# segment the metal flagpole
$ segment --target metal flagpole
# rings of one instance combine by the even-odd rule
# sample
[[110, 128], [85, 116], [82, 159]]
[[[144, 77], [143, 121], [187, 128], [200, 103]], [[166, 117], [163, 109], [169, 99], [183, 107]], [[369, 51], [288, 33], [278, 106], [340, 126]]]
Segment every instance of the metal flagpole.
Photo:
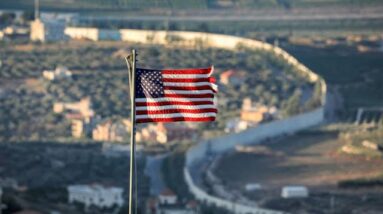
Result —
[[129, 69], [129, 83], [130, 87], [131, 109], [131, 124], [130, 155], [130, 164], [129, 185], [129, 214], [133, 214], [133, 200], [134, 184], [133, 180], [134, 176], [135, 157], [135, 124], [136, 126], [135, 119], [135, 87], [136, 81], [135, 83], [136, 61], [136, 52], [133, 48], [131, 56], [130, 57], [126, 57], [126, 61]]

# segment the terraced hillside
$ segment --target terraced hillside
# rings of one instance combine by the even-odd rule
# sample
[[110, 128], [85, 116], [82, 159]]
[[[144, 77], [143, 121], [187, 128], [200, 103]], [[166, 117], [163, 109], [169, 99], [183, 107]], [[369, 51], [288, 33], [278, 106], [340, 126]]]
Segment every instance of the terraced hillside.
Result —
[[[128, 154], [114, 157], [108, 156], [103, 153], [101, 144], [76, 144], [66, 145], [54, 143], [22, 143], [14, 144], [0, 143], [0, 180], [12, 180], [16, 182], [16, 186], [4, 186], [3, 202], [9, 206], [3, 213], [12, 213], [11, 209], [37, 210], [46, 213], [56, 210], [62, 213], [83, 213], [78, 207], [67, 203], [68, 199], [68, 194], [66, 189], [68, 185], [87, 184], [85, 185], [98, 184], [106, 186], [115, 186], [124, 188], [124, 196], [126, 201], [128, 188], [129, 168], [129, 159]], [[149, 195], [149, 182], [143, 171], [145, 163], [143, 158], [138, 158], [137, 167], [138, 171], [137, 176], [140, 181], [138, 185], [139, 192], [138, 193], [141, 200]], [[94, 209], [93, 213], [105, 213]]]
[[[215, 65], [215, 71], [214, 75], [218, 80], [220, 74], [225, 71], [231, 69], [244, 74], [246, 79], [242, 85], [221, 85], [218, 99], [221, 103], [219, 118], [216, 122], [208, 125], [211, 129], [223, 131], [226, 120], [238, 116], [244, 97], [250, 97], [255, 101], [268, 105], [274, 105], [280, 110], [282, 115], [286, 116], [315, 107], [313, 100], [307, 98], [312, 93], [316, 92], [314, 84], [308, 83], [304, 77], [298, 75], [294, 68], [275, 56], [265, 52], [243, 49], [236, 52], [221, 49], [205, 48], [198, 51], [174, 47], [167, 48], [160, 46], [133, 45], [121, 42], [71, 42], [62, 44], [34, 45], [30, 44], [18, 45], [6, 44], [0, 51], [2, 66], [0, 93], [0, 106], [4, 114], [0, 114], [0, 139], [13, 141], [26, 140], [56, 140], [70, 137], [68, 122], [64, 118], [54, 114], [52, 108], [54, 102], [68, 102], [77, 101], [86, 96], [90, 96], [96, 113], [104, 118], [109, 117], [129, 117], [128, 77], [125, 63], [123, 59], [128, 49], [137, 47], [139, 55], [139, 66], [156, 68], [171, 67], [199, 67]], [[64, 65], [73, 71], [73, 78], [68, 80], [49, 81], [42, 79], [41, 72], [46, 69], [53, 69], [58, 65]], [[301, 99], [304, 104], [298, 108], [289, 108], [293, 105], [298, 105]], [[18, 58], [24, 61], [17, 62]]]
[[[338, 105], [337, 114], [341, 120], [346, 121], [355, 122], [358, 108], [367, 108], [365, 112], [359, 120], [368, 122], [373, 121], [377, 122], [382, 116], [382, 111], [369, 111], [368, 108], [381, 108], [383, 105], [383, 75], [383, 53], [381, 50], [381, 40], [373, 42], [364, 41], [346, 44], [329, 45], [325, 46], [284, 44], [284, 48], [310, 68], [319, 73], [326, 81], [331, 91], [336, 94], [340, 94], [341, 99], [337, 99]], [[364, 51], [359, 51], [360, 47], [367, 44], [368, 50]]]

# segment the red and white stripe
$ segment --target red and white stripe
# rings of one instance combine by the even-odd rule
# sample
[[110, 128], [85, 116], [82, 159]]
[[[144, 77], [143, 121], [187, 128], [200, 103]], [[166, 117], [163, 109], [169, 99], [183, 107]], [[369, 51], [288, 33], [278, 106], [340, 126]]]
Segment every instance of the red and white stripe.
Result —
[[208, 68], [198, 69], [166, 70], [161, 70], [164, 89], [165, 96], [160, 98], [136, 98], [136, 123], [157, 122], [195, 121], [214, 121], [217, 113], [217, 109], [214, 96], [217, 92], [217, 87], [215, 84], [215, 79], [211, 75], [213, 71], [213, 67]]

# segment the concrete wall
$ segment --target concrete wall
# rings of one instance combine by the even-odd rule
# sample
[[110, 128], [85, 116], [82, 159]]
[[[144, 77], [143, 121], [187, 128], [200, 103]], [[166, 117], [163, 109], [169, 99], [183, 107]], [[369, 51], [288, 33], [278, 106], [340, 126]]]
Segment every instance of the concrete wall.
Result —
[[[127, 29], [115, 30], [109, 30], [93, 28], [87, 28], [67, 27], [65, 32], [69, 37], [77, 39], [87, 39], [96, 41], [99, 40], [119, 40], [138, 43], [170, 45], [175, 44], [193, 46], [200, 45], [208, 47], [222, 48], [223, 49], [234, 50], [239, 46], [260, 50], [269, 51], [280, 57], [290, 64], [297, 68], [300, 74], [307, 77], [310, 82], [314, 82], [318, 81], [322, 83], [322, 102], [325, 103], [326, 91], [326, 85], [322, 79], [318, 75], [307, 68], [292, 56], [282, 49], [261, 41], [233, 36], [217, 34], [196, 32], [176, 31], [162, 31], [140, 30]], [[178, 41], [171, 41], [172, 36], [174, 38], [178, 38]]]
[[273, 121], [268, 123], [265, 123], [253, 128], [248, 129], [240, 133], [228, 135], [202, 142], [190, 148], [186, 154], [186, 165], [184, 169], [184, 177], [191, 193], [195, 196], [197, 200], [206, 202], [229, 210], [237, 214], [251, 213], [252, 214], [272, 214], [281, 213], [281, 212], [244, 205], [210, 195], [197, 185], [193, 181], [188, 168], [196, 162], [201, 161], [205, 158], [208, 151], [211, 152], [221, 154], [229, 151], [233, 149], [235, 145], [242, 145], [255, 144], [259, 143], [263, 140], [274, 137], [292, 133], [302, 130], [321, 123], [324, 117], [323, 110], [324, 112], [323, 106], [313, 111], [305, 113], [282, 120]]
[[[279, 214], [280, 212], [244, 205], [210, 195], [195, 184], [191, 176], [188, 168], [194, 163], [205, 159], [208, 148], [209, 152], [220, 153], [224, 153], [233, 149], [235, 145], [243, 145], [259, 143], [266, 139], [296, 132], [319, 124], [324, 121], [324, 107], [326, 103], [326, 97], [327, 89], [326, 84], [323, 79], [303, 65], [293, 57], [282, 49], [263, 42], [234, 36], [195, 32], [174, 32], [122, 29], [114, 32], [108, 32], [108, 35], [114, 35], [113, 38], [119, 38], [123, 41], [148, 44], [175, 45], [212, 47], [233, 50], [240, 46], [248, 48], [266, 51], [270, 52], [283, 59], [288, 63], [296, 68], [301, 75], [307, 78], [308, 82], [320, 82], [322, 91], [322, 105], [318, 108], [308, 112], [285, 119], [261, 124], [257, 127], [251, 128], [240, 133], [226, 135], [200, 143], [189, 149], [186, 155], [186, 165], [184, 169], [185, 180], [191, 192], [198, 200], [224, 208], [228, 209], [237, 214], [251, 213], [252, 214]], [[92, 28], [88, 31], [81, 29], [76, 30], [74, 29], [67, 29], [68, 35], [72, 37], [82, 37], [94, 40], [100, 38], [100, 33], [96, 32]], [[102, 35], [100, 39], [106, 39], [110, 38]]]
[[208, 203], [211, 205], [215, 205], [215, 206], [223, 208], [233, 212], [233, 213], [240, 214], [283, 214], [283, 212], [266, 209], [255, 207], [239, 204], [234, 201], [231, 201], [219, 198], [208, 194], [196, 185], [195, 186], [188, 169], [186, 167], [184, 170], [184, 175], [186, 183], [189, 185], [189, 191], [195, 196], [197, 200]]
[[73, 27], [66, 27], [65, 31], [64, 32], [66, 35], [73, 39], [86, 39], [94, 41], [98, 41], [99, 39], [99, 31], [101, 31], [97, 28], [91, 28]]
[[117, 41], [121, 40], [121, 34], [116, 30], [112, 30], [100, 29], [98, 34], [99, 36], [99, 40], [113, 40]]
[[208, 149], [212, 152], [218, 154], [227, 152], [233, 149], [237, 145], [241, 145], [256, 144], [266, 139], [287, 134], [289, 134], [320, 124], [323, 120], [324, 109], [321, 107], [317, 109], [306, 113], [305, 113], [291, 117], [286, 119], [273, 121], [266, 123], [261, 124], [256, 127], [248, 129], [244, 131], [239, 133], [231, 134], [208, 140], [200, 143], [190, 149], [189, 150], [186, 155], [186, 164], [191, 165], [196, 162], [204, 158], [206, 154]]
[[[64, 31], [70, 38], [79, 39], [87, 39], [96, 41], [101, 40], [119, 40], [138, 43], [151, 44], [173, 45], [172, 44], [195, 46], [198, 45], [209, 47], [221, 48], [223, 49], [234, 50], [239, 46], [260, 50], [269, 51], [280, 57], [293, 66], [297, 68], [298, 72], [302, 75], [307, 77], [310, 82], [315, 82], [319, 81], [321, 83], [322, 91], [322, 104], [325, 105], [326, 93], [327, 89], [324, 81], [318, 75], [307, 68], [292, 56], [282, 49], [264, 42], [250, 39], [233, 36], [217, 34], [196, 32], [178, 31], [162, 31], [140, 30], [127, 29], [115, 30], [109, 30], [94, 28], [68, 27]], [[171, 37], [178, 38], [178, 41], [171, 41]]]

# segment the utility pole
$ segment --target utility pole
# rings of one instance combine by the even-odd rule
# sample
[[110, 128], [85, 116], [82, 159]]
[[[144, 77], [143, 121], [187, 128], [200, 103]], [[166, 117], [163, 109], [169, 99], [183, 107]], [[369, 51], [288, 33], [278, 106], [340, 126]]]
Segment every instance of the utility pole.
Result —
[[40, 18], [38, 17], [40, 16], [39, 13], [39, 0], [35, 0], [35, 15], [34, 13], [35, 17], [35, 20]]

